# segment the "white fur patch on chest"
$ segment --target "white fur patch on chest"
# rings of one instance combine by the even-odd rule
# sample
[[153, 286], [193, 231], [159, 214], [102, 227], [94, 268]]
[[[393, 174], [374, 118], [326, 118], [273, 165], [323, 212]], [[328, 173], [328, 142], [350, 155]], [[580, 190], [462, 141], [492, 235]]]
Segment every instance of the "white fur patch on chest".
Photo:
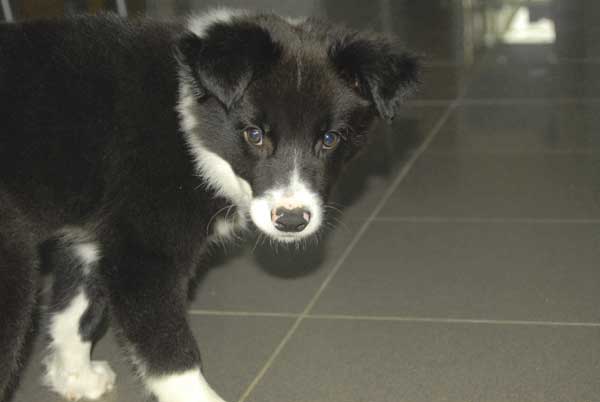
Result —
[[240, 215], [245, 214], [249, 207], [253, 193], [250, 185], [247, 181], [236, 174], [229, 162], [204, 146], [201, 140], [198, 121], [196, 117], [199, 113], [197, 105], [190, 86], [184, 77], [180, 77], [180, 86], [179, 102], [176, 109], [179, 113], [181, 126], [187, 145], [192, 156], [198, 173], [206, 182], [207, 186], [213, 190], [217, 195], [227, 199], [237, 207]]

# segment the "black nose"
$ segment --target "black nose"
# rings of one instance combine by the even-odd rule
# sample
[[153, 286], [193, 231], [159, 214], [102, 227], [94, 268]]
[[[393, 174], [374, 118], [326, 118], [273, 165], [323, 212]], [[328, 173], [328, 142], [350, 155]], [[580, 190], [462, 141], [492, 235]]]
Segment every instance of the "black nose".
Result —
[[289, 209], [281, 207], [274, 210], [272, 214], [272, 221], [277, 229], [284, 232], [300, 232], [306, 228], [310, 220], [310, 213], [306, 210], [302, 208]]

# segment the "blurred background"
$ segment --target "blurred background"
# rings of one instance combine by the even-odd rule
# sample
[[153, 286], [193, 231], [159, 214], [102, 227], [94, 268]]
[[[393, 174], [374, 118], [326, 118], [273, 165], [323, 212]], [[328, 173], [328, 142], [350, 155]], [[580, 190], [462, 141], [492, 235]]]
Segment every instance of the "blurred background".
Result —
[[154, 0], [1, 0], [4, 20], [17, 20], [44, 17], [52, 17], [85, 12], [92, 13], [108, 10], [127, 16], [147, 15], [160, 18], [184, 15], [217, 6], [271, 10], [290, 16], [303, 16], [312, 15], [325, 17], [361, 28], [368, 28], [398, 34], [410, 47], [425, 52], [433, 61], [471, 64], [481, 51], [503, 44], [517, 45], [524, 57], [529, 50], [534, 50], [547, 60], [598, 57], [600, 45], [593, 34], [597, 28], [598, 9], [591, 0], [429, 0], [425, 1], [407, 0], [381, 0], [369, 2], [357, 0], [305, 0], [301, 1], [285, 0]]
[[[358, 28], [391, 33], [424, 59], [423, 85], [417, 95], [406, 102], [394, 124], [378, 126], [370, 147], [350, 168], [334, 192], [331, 229], [320, 243], [299, 251], [277, 248], [250, 235], [243, 243], [213, 250], [213, 267], [204, 274], [189, 315], [204, 357], [206, 376], [227, 401], [251, 402], [471, 402], [585, 402], [600, 401], [600, 22], [599, 0], [326, 0], [32, 1], [0, 0], [5, 21], [108, 10], [129, 17], [172, 18], [202, 11], [215, 5], [275, 11], [290, 16], [317, 16]], [[104, 400], [138, 402], [145, 398], [110, 334], [95, 350], [96, 358], [109, 360], [119, 375], [117, 389]], [[60, 401], [39, 385], [42, 340], [15, 401]]]

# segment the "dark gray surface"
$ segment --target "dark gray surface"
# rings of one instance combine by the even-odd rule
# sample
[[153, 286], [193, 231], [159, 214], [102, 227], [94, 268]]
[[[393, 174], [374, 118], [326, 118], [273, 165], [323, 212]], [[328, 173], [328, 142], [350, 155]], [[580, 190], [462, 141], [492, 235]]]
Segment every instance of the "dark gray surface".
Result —
[[364, 219], [370, 215], [385, 190], [394, 179], [399, 171], [423, 142], [439, 120], [446, 108], [437, 106], [424, 106], [422, 107], [405, 107], [399, 114], [391, 125], [380, 124], [377, 131], [373, 133], [372, 142], [368, 149], [350, 165], [336, 187], [332, 198], [334, 205], [344, 210], [343, 220], [350, 220]]
[[429, 64], [429, 60], [425, 60], [422, 76], [423, 83], [415, 97], [416, 101], [435, 100], [441, 100], [450, 101], [458, 96], [467, 79], [468, 75], [464, 67], [458, 66], [450, 66]]
[[574, 328], [500, 325], [478, 325], [357, 321], [332, 321], [312, 320], [305, 323], [271, 369], [271, 374], [256, 390], [249, 402], [328, 402], [333, 401], [356, 402], [430, 402], [434, 401], [455, 402], [495, 402], [516, 401], [539, 402], [596, 401], [600, 392], [597, 373], [600, 369], [599, 328]]
[[557, 153], [564, 152], [577, 152], [588, 153], [600, 151], [600, 102], [560, 102], [556, 101], [519, 104], [471, 105], [457, 108], [429, 148], [429, 153], [444, 152], [484, 152], [501, 153], [512, 152], [516, 153], [535, 152]]
[[380, 215], [384, 217], [419, 216], [468, 217], [572, 219], [600, 218], [600, 154], [541, 154], [537, 153], [525, 154], [450, 153], [443, 155], [430, 156], [426, 154], [418, 161], [410, 173], [388, 201]]
[[595, 98], [600, 97], [600, 71], [597, 64], [591, 63], [569, 63], [538, 65], [534, 64], [516, 64], [501, 62], [503, 63], [485, 63], [474, 70], [469, 88], [466, 93], [466, 98], [553, 98], [562, 97]]
[[294, 247], [281, 246], [271, 247], [269, 240], [259, 240], [260, 246], [254, 249], [257, 239], [253, 240], [244, 248], [237, 251], [228, 246], [229, 252], [219, 252], [218, 264], [213, 266], [202, 279], [190, 308], [204, 310], [226, 310], [242, 312], [258, 312], [265, 311], [281, 313], [300, 313], [304, 308], [308, 300], [320, 285], [340, 254], [356, 232], [357, 222], [346, 222], [336, 228], [332, 234], [324, 238], [318, 245], [306, 246], [297, 251]]
[[597, 225], [545, 223], [475, 222], [390, 222], [376, 221], [350, 255], [344, 266], [321, 297], [314, 313], [329, 314], [476, 319], [594, 322], [600, 321], [598, 260], [600, 262], [600, 232]]

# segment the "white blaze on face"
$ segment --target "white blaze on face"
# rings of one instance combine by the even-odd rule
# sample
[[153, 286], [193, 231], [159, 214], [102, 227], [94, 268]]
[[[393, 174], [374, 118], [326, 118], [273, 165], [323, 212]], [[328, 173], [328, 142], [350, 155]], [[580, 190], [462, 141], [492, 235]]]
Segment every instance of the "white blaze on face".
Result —
[[[274, 188], [265, 192], [262, 196], [253, 198], [250, 207], [250, 215], [253, 222], [261, 231], [275, 239], [284, 242], [291, 242], [298, 241], [311, 235], [318, 231], [322, 223], [322, 202], [320, 196], [309, 188], [307, 183], [302, 180], [296, 167], [292, 173], [288, 185], [280, 188]], [[302, 231], [296, 232], [286, 232], [278, 230], [274, 223], [275, 211], [281, 207], [289, 209], [300, 208], [306, 211], [309, 215], [308, 224]]]

